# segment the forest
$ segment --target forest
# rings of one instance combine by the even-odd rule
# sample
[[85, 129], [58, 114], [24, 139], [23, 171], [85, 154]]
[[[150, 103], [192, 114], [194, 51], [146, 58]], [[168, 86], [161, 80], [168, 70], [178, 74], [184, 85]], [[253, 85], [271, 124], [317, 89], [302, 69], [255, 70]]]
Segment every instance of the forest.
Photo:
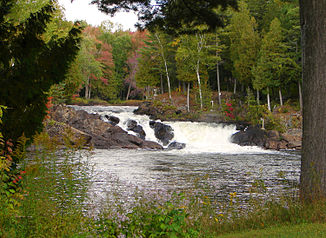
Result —
[[[155, 29], [132, 32], [119, 29], [115, 31], [112, 22], [103, 22], [100, 26], [96, 27], [89, 25], [85, 22], [80, 23], [84, 28], [79, 52], [64, 80], [51, 88], [50, 95], [56, 99], [65, 102], [73, 97], [96, 98], [112, 102], [131, 99], [142, 99], [152, 97], [154, 93], [168, 93], [170, 100], [172, 91], [190, 92], [197, 97], [197, 102], [201, 109], [210, 107], [214, 92], [228, 91], [244, 96], [248, 94], [248, 90], [255, 94], [257, 104], [267, 104], [269, 110], [273, 110], [271, 104], [283, 105], [286, 100], [296, 103], [301, 107], [301, 39], [298, 1], [273, 1], [245, 0], [239, 2], [238, 11], [230, 8], [223, 12], [224, 27], [210, 33], [205, 25], [194, 27], [195, 33], [187, 33], [186, 27], [173, 34], [169, 34], [157, 28]], [[56, 19], [47, 32], [48, 37], [54, 34], [66, 34], [73, 24], [62, 20], [62, 13], [58, 9]], [[221, 97], [216, 103], [221, 104]]]

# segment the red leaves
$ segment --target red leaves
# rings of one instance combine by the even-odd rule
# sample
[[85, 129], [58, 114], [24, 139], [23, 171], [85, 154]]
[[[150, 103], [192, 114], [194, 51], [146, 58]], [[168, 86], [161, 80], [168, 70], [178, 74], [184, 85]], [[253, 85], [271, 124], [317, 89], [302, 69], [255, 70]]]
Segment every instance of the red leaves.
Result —
[[225, 114], [228, 118], [235, 119], [235, 117], [233, 113], [232, 113], [234, 109], [233, 108], [231, 103], [226, 103], [226, 109], [224, 110]]

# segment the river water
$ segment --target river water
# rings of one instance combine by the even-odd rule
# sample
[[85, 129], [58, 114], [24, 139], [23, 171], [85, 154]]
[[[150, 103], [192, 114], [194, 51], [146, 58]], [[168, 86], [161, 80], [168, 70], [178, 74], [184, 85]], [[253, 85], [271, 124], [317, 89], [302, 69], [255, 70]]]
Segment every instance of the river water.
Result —
[[[96, 149], [90, 161], [94, 169], [90, 191], [95, 202], [105, 199], [113, 192], [118, 192], [120, 196], [131, 197], [134, 190], [152, 191], [173, 191], [190, 190], [197, 186], [207, 189], [208, 196], [218, 200], [222, 199], [231, 192], [236, 192], [241, 199], [246, 200], [251, 194], [253, 185], [262, 182], [268, 195], [275, 195], [284, 192], [294, 192], [299, 179], [300, 167], [300, 153], [292, 151], [277, 151], [265, 150], [257, 147], [241, 146], [234, 144], [229, 141], [230, 136], [236, 132], [235, 126], [224, 126], [216, 124], [184, 122], [163, 122], [173, 127], [175, 136], [174, 141], [186, 143], [186, 148], [182, 150], [159, 151], [137, 150], [102, 150]], [[120, 120], [119, 126], [126, 130], [127, 119], [136, 120], [144, 129], [146, 133], [146, 140], [157, 141], [152, 130], [149, 126], [149, 120], [147, 116], [132, 114], [136, 107], [105, 106], [71, 106], [78, 110], [85, 110], [90, 113], [97, 113], [103, 116], [108, 115], [117, 116]]]

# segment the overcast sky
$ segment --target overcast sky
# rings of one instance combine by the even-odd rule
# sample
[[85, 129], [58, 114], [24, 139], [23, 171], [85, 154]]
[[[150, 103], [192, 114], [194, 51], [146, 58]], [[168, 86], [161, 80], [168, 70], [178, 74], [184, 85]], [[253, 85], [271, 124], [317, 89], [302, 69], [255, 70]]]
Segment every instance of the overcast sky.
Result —
[[115, 23], [118, 23], [122, 25], [124, 30], [129, 30], [127, 29], [135, 30], [134, 24], [135, 24], [137, 20], [137, 16], [132, 13], [124, 13], [126, 12], [117, 13], [113, 18], [97, 10], [97, 5], [88, 5], [92, 0], [74, 0], [72, 4], [70, 0], [58, 0], [59, 4], [65, 8], [65, 13], [66, 19], [70, 21], [81, 20], [86, 20], [90, 24], [94, 26], [99, 25], [105, 20], [109, 20]]

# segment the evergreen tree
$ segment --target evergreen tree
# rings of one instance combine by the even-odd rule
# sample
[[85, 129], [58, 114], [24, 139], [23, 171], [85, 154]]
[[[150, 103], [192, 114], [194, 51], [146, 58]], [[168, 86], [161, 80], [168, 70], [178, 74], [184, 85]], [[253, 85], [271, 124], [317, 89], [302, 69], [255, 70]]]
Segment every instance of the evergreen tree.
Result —
[[249, 11], [245, 2], [240, 0], [239, 5], [239, 12], [233, 12], [230, 22], [230, 25], [226, 28], [230, 39], [230, 56], [233, 63], [234, 72], [233, 73], [234, 77], [238, 79], [238, 81], [247, 87], [251, 86], [252, 81], [253, 77], [252, 73], [252, 69], [256, 64], [260, 43], [260, 39], [257, 31], [256, 30], [257, 25], [255, 19], [251, 17]]
[[5, 139], [12, 139], [15, 141], [23, 134], [30, 139], [36, 132], [42, 130], [42, 122], [46, 114], [47, 92], [53, 84], [61, 82], [64, 78], [69, 68], [70, 63], [72, 62], [78, 51], [78, 44], [80, 37], [80, 27], [73, 27], [66, 38], [53, 38], [46, 44], [42, 38], [42, 35], [45, 31], [47, 25], [50, 21], [55, 10], [52, 1], [39, 11], [30, 15], [26, 20], [17, 26], [10, 21], [5, 21], [13, 6], [14, 0], [2, 0], [0, 6], [0, 80], [0, 84], [3, 85], [0, 89], [0, 105], [6, 105], [8, 108], [3, 118], [3, 123], [0, 127]]
[[286, 67], [288, 59], [285, 53], [286, 47], [283, 41], [283, 34], [280, 22], [276, 17], [271, 23], [269, 32], [263, 38], [257, 66], [253, 68], [252, 72], [255, 77], [253, 83], [254, 89], [259, 90], [264, 89], [267, 96], [268, 108], [271, 111], [270, 98], [270, 90], [275, 87], [280, 88], [283, 79], [286, 72]]

